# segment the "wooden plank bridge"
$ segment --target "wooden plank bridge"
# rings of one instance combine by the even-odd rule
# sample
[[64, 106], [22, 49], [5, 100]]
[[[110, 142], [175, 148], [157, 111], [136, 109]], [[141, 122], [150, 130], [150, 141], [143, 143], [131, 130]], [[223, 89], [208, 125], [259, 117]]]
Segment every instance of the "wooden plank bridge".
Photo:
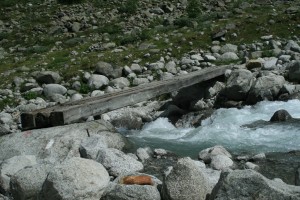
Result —
[[21, 113], [21, 121], [23, 130], [63, 125], [79, 121], [81, 118], [85, 118], [91, 116], [95, 116], [120, 108], [142, 102], [163, 94], [172, 92], [205, 81], [221, 76], [228, 69], [233, 67], [229, 65], [223, 66], [211, 67], [184, 75], [178, 76], [171, 79], [160, 81], [156, 81], [146, 84], [122, 90], [123, 91], [106, 94], [101, 96], [83, 98], [80, 100], [57, 105], [47, 108], [41, 109], [26, 113]]

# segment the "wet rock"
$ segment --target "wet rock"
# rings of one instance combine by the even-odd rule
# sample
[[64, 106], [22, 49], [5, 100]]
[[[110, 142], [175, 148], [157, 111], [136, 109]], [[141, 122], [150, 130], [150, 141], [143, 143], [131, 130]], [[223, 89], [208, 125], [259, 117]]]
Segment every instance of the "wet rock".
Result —
[[111, 148], [105, 149], [107, 148], [105, 148], [98, 150], [98, 154], [96, 160], [100, 163], [108, 170], [109, 174], [116, 177], [120, 175], [125, 173], [129, 173], [139, 171], [143, 169], [143, 164], [133, 158], [132, 157], [127, 155], [121, 151]]
[[31, 166], [37, 164], [36, 157], [32, 155], [24, 155], [22, 156], [16, 156], [3, 161], [0, 166], [0, 192], [4, 194], [8, 194], [10, 191], [10, 181], [11, 177], [15, 174], [20, 170], [26, 167]]
[[272, 122], [279, 122], [286, 121], [292, 119], [292, 117], [288, 112], [288, 111], [281, 109], [283, 110], [279, 110], [274, 113], [270, 120]]
[[94, 74], [92, 74], [88, 81], [88, 86], [92, 89], [99, 89], [108, 85], [109, 84], [109, 80], [106, 76]]
[[285, 80], [283, 76], [274, 75], [271, 75], [267, 76], [263, 76], [258, 78], [253, 85], [248, 95], [247, 102], [249, 104], [254, 104], [260, 101], [265, 100], [272, 100], [276, 99], [278, 95], [280, 90], [284, 84]]
[[67, 91], [67, 90], [64, 86], [57, 84], [47, 84], [43, 89], [43, 94], [44, 92], [45, 96], [49, 98], [50, 97], [55, 94], [57, 94], [64, 95]]
[[216, 194], [214, 199], [218, 200], [231, 199], [241, 199], [242, 196], [244, 200], [245, 199], [249, 199], [249, 200], [254, 198], [258, 200], [269, 199], [275, 200], [288, 199], [295, 199], [295, 200], [300, 198], [300, 187], [288, 185], [281, 181], [270, 180], [266, 178], [262, 175], [252, 170], [246, 169], [248, 170], [235, 170], [228, 174], [226, 178], [225, 178]]
[[254, 161], [259, 161], [267, 159], [266, 158], [266, 157], [265, 153], [262, 153], [255, 155], [250, 159]]
[[11, 184], [11, 193], [14, 199], [17, 200], [32, 199], [36, 199], [38, 195], [42, 189], [43, 184], [46, 179], [51, 167], [49, 166], [37, 164], [31, 167], [27, 167], [19, 171], [11, 177], [10, 186]]
[[60, 82], [62, 78], [60, 76], [57, 72], [47, 71], [41, 71], [43, 72], [39, 72], [36, 77], [36, 81], [40, 84], [42, 85], [43, 84], [49, 84], [58, 83]]
[[96, 73], [100, 74], [101, 75], [105, 76], [109, 78], [118, 78], [122, 76], [122, 68], [111, 64], [109, 63], [100, 61], [95, 65], [95, 69]]
[[111, 119], [111, 123], [116, 127], [120, 127], [132, 130], [138, 130], [142, 128], [143, 122], [142, 118], [138, 113], [131, 111], [127, 111], [129, 112], [124, 112], [119, 114], [113, 117], [115, 118]]
[[106, 170], [101, 164], [91, 160], [80, 158], [74, 157], [54, 167], [50, 172], [44, 184], [41, 192], [39, 198], [47, 200], [64, 199], [84, 199], [99, 200], [109, 183], [109, 176]]
[[189, 158], [183, 158], [179, 159], [169, 174], [165, 179], [162, 190], [162, 195], [164, 199], [171, 200], [204, 200], [209, 191], [209, 183], [205, 176], [201, 171], [201, 169], [194, 161]]
[[288, 79], [291, 80], [289, 81], [300, 82], [300, 61], [296, 61], [296, 62], [290, 64], [288, 70]]
[[259, 169], [259, 166], [251, 162], [247, 162], [246, 161], [245, 166], [246, 169], [257, 170]]
[[213, 156], [222, 155], [223, 155], [229, 158], [232, 158], [231, 154], [222, 146], [216, 145], [218, 146], [216, 146], [202, 150], [203, 151], [199, 152], [199, 159], [203, 160], [206, 163], [210, 163], [212, 159]]
[[155, 186], [145, 185], [131, 185], [117, 184], [111, 183], [101, 200], [130, 200], [134, 199], [145, 200], [159, 200], [161, 199], [160, 194], [156, 187]]
[[233, 100], [239, 101], [241, 100], [245, 100], [251, 87], [253, 83], [253, 76], [251, 72], [247, 70], [243, 69], [238, 69], [240, 70], [236, 70], [231, 73], [226, 83], [225, 92], [224, 94], [228, 99]]

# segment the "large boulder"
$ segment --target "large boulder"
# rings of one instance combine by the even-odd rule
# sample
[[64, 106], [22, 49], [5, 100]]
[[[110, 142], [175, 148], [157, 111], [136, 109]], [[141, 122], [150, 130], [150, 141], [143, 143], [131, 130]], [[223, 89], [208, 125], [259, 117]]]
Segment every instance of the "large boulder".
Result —
[[299, 82], [300, 82], [300, 61], [295, 61], [297, 62], [294, 62], [289, 65], [288, 74], [288, 78], [290, 81]]
[[285, 184], [282, 180], [270, 180], [266, 178], [262, 175], [255, 171], [247, 169], [248, 170], [235, 170], [228, 174], [220, 184], [220, 188], [215, 195], [215, 200], [223, 200], [236, 199], [251, 200], [253, 199], [260, 200], [270, 199], [275, 200], [286, 200], [291, 199], [296, 200], [300, 199], [300, 187]]
[[109, 188], [107, 192], [105, 192], [105, 195], [100, 199], [103, 200], [131, 200], [135, 199], [144, 200], [159, 200], [161, 199], [160, 194], [156, 187], [155, 186], [147, 185], [132, 185], [116, 184], [112, 183]]
[[37, 164], [36, 157], [32, 155], [26, 155], [22, 156], [16, 156], [6, 160], [0, 164], [0, 192], [4, 194], [6, 194], [10, 193], [10, 182], [11, 176], [12, 176], [20, 170], [26, 167], [31, 166]]
[[143, 169], [143, 164], [132, 157], [126, 154], [119, 150], [111, 148], [103, 148], [98, 151], [98, 155], [97, 156], [96, 161], [100, 163], [108, 170], [109, 174], [116, 177], [122, 174], [135, 172]]
[[285, 80], [283, 76], [275, 75], [270, 75], [266, 76], [263, 76], [258, 78], [255, 82], [253, 86], [250, 90], [248, 95], [247, 102], [249, 104], [254, 104], [260, 101], [265, 100], [272, 100], [276, 99], [280, 90], [283, 86], [285, 82]]
[[31, 167], [27, 167], [19, 171], [11, 177], [10, 185], [11, 189], [11, 193], [14, 199], [14, 200], [37, 199], [38, 195], [42, 188], [43, 184], [46, 179], [51, 167], [51, 166], [37, 164]]
[[162, 192], [163, 198], [167, 200], [205, 200], [206, 196], [209, 192], [209, 183], [207, 179], [203, 174], [200, 167], [196, 163], [196, 162], [189, 158], [182, 158], [181, 160], [180, 158], [171, 171], [166, 177], [163, 185]]
[[118, 78], [122, 76], [122, 68], [105, 62], [99, 61], [101, 62], [99, 62], [95, 65], [95, 69], [96, 73], [103, 75], [109, 78]]
[[240, 69], [233, 71], [230, 75], [226, 83], [226, 86], [224, 92], [225, 95], [228, 99], [238, 101], [245, 100], [250, 89], [253, 83], [253, 77], [252, 73], [248, 70], [243, 69]]
[[100, 89], [108, 85], [109, 83], [109, 79], [105, 76], [96, 74], [92, 74], [88, 81], [88, 86], [92, 89]]
[[292, 119], [292, 116], [288, 113], [289, 112], [283, 109], [280, 110], [276, 111], [273, 115], [270, 120], [272, 122], [279, 122], [286, 121]]
[[54, 167], [50, 172], [44, 184], [41, 192], [39, 198], [46, 200], [55, 200], [60, 199], [69, 200], [80, 199], [99, 200], [108, 184], [110, 179], [108, 174], [104, 167], [99, 163], [92, 160], [74, 157]]
[[49, 98], [50, 97], [54, 95], [54, 94], [58, 94], [63, 95], [67, 92], [67, 90], [64, 86], [57, 84], [49, 84], [45, 85], [43, 89], [43, 94], [44, 92], [45, 96]]
[[36, 77], [36, 81], [40, 84], [49, 84], [58, 83], [60, 82], [62, 78], [60, 76], [57, 72], [47, 71], [42, 71], [38, 73]]
[[13, 133], [9, 135], [2, 136], [0, 142], [0, 160], [4, 160], [14, 156], [26, 154], [29, 155], [35, 155], [38, 159], [42, 159], [47, 162], [53, 163], [60, 162], [72, 157], [80, 157], [79, 148], [82, 140], [88, 137], [87, 130], [91, 136], [101, 137], [103, 142], [109, 147], [114, 148], [124, 148], [127, 142], [126, 138], [119, 133], [117, 133], [114, 127], [109, 123], [102, 120], [98, 120], [85, 123], [80, 123], [58, 127], [54, 127], [50, 128], [33, 130], [23, 132]]

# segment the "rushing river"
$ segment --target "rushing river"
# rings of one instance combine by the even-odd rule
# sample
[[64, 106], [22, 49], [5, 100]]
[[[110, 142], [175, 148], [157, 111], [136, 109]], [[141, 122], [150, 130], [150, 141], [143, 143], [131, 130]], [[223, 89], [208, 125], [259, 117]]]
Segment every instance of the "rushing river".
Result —
[[258, 120], [262, 120], [269, 121], [274, 112], [280, 109], [285, 109], [295, 118], [300, 118], [300, 100], [291, 100], [287, 102], [261, 102], [253, 106], [247, 106], [242, 109], [231, 108], [229, 109], [219, 109], [210, 117], [202, 122], [202, 126], [195, 128], [176, 128], [165, 118], [160, 118], [152, 122], [145, 125], [141, 131], [128, 131], [126, 136], [138, 146], [148, 146], [154, 148], [163, 148], [177, 153], [178, 155], [196, 157], [201, 149], [217, 145], [222, 145], [234, 154], [244, 154], [242, 153], [253, 154], [263, 152], [286, 152], [294, 150], [300, 150], [300, 123], [269, 123], [262, 126], [258, 126], [251, 128], [243, 125], [250, 124]]

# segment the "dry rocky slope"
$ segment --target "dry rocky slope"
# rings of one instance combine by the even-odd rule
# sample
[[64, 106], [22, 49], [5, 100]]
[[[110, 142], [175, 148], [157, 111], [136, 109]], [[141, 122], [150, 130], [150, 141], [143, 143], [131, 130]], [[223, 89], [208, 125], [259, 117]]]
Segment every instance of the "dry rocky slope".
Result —
[[[179, 127], [191, 122], [193, 126], [199, 126], [202, 119], [209, 115], [214, 108], [223, 107], [237, 107], [254, 104], [264, 99], [277, 100], [300, 99], [300, 81], [300, 3], [296, 1], [227, 0], [203, 1], [191, 0], [165, 1], [145, 0], [107, 1], [96, 0], [92, 2], [67, 5], [59, 4], [54, 1], [36, 1], [8, 5], [8, 0], [0, 4], [0, 79], [0, 199], [127, 199], [164, 199], [168, 200], [221, 199], [300, 199], [299, 170], [294, 174], [295, 180], [290, 186], [277, 178], [270, 180], [255, 171], [260, 169], [256, 162], [266, 159], [264, 154], [236, 158], [220, 145], [200, 151], [198, 161], [187, 158], [180, 158], [163, 149], [138, 148], [134, 153], [126, 153], [131, 145], [124, 136], [116, 131], [115, 127], [126, 127], [130, 129], [139, 129], [144, 123], [161, 116], [167, 117]], [[163, 80], [219, 64], [232, 64], [234, 69], [226, 71], [223, 77], [145, 102], [98, 116], [91, 116], [80, 123], [59, 127], [21, 132], [20, 113], [61, 103], [78, 100], [84, 97], [101, 95], [157, 80]], [[134, 176], [133, 179], [145, 176], [152, 181], [141, 184], [123, 184], [127, 176]], [[146, 173], [150, 167], [158, 169], [157, 177]], [[159, 160], [165, 164], [159, 165]]]

